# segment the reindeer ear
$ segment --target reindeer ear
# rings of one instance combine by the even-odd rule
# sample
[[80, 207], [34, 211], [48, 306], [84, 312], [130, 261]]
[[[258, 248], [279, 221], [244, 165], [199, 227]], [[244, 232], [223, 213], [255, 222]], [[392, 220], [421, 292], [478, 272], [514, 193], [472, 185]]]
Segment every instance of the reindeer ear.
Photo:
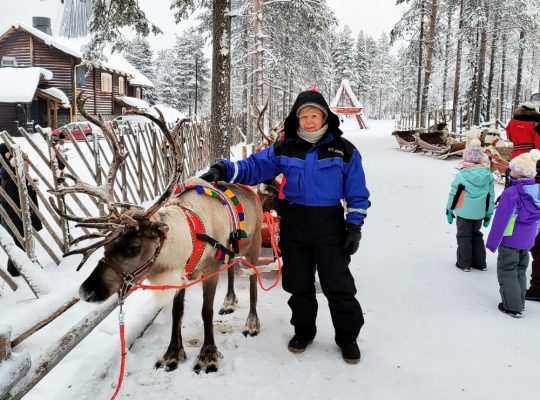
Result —
[[166, 234], [169, 229], [168, 225], [166, 223], [160, 222], [151, 221], [147, 221], [147, 223], [142, 223], [140, 228], [141, 234], [149, 238], [156, 238], [161, 237]]

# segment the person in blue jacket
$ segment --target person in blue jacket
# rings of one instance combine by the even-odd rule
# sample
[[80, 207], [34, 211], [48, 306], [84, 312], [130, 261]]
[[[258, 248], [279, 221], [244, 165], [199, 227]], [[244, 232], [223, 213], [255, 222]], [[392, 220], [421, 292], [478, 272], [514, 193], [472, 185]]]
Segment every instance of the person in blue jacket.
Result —
[[297, 353], [303, 352], [316, 336], [316, 319], [318, 307], [314, 283], [317, 270], [322, 290], [327, 299], [335, 332], [335, 342], [340, 347], [344, 360], [349, 363], [357, 363], [360, 359], [357, 337], [364, 322], [361, 306], [355, 297], [356, 291], [354, 279], [349, 269], [352, 254], [357, 251], [361, 237], [361, 230], [370, 202], [360, 153], [353, 144], [343, 138], [338, 116], [331, 111], [323, 96], [315, 88], [299, 94], [286, 120], [284, 137], [265, 149], [237, 162], [221, 160], [200, 177], [210, 182], [223, 181], [252, 185], [272, 179], [282, 172], [284, 179], [281, 189], [279, 212], [281, 218], [280, 243], [283, 260], [282, 286], [291, 295], [288, 303], [292, 312], [291, 323], [294, 327], [294, 335], [288, 344], [288, 350]]

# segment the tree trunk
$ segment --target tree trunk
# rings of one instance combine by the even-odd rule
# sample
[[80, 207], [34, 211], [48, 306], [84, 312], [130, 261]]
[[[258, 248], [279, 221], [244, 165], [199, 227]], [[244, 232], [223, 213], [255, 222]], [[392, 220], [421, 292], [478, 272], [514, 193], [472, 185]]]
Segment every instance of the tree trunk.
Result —
[[421, 104], [422, 75], [423, 55], [424, 28], [425, 0], [422, 0], [421, 3], [420, 23], [419, 42], [418, 46], [419, 48], [418, 63], [417, 72], [417, 82], [416, 105], [416, 126], [419, 127], [420, 126]]
[[[453, 112], [452, 121], [452, 132], [456, 131], [457, 123], [456, 125], [457, 120], [456, 115], [457, 115], [460, 84], [461, 61], [462, 45], [462, 41], [461, 34], [463, 26], [463, 22], [464, 18], [463, 11], [464, 0], [460, 0], [460, 13], [458, 29], [458, 38], [456, 54], [456, 63], [455, 72], [454, 87], [452, 111]], [[462, 117], [461, 115], [457, 116], [461, 119]]]
[[522, 72], [524, 53], [525, 30], [524, 32], [523, 28], [520, 32], [519, 47], [517, 69], [516, 88], [515, 88], [514, 109], [517, 107], [521, 100]]
[[483, 87], [484, 79], [486, 58], [487, 36], [487, 29], [489, 18], [489, 7], [487, 2], [484, 3], [485, 7], [485, 22], [481, 29], [480, 40], [479, 58], [478, 67], [478, 78], [476, 84], [475, 98], [474, 123], [475, 125], [479, 126], [481, 121], [481, 111]]
[[430, 24], [428, 42], [427, 52], [426, 57], [426, 65], [423, 85], [422, 98], [422, 104], [421, 108], [422, 112], [422, 119], [421, 126], [424, 127], [425, 125], [425, 114], [427, 109], [427, 105], [431, 75], [432, 65], [433, 52], [435, 41], [435, 31], [436, 27], [437, 11], [438, 7], [437, 0], [432, 0], [432, 5], [430, 19]]
[[446, 106], [447, 98], [446, 98], [448, 82], [449, 57], [451, 37], [451, 28], [452, 16], [454, 9], [453, 4], [449, 4], [447, 12], [447, 27], [445, 45], [444, 69], [443, 76], [442, 104], [443, 108], [443, 116], [446, 121]]
[[505, 92], [505, 87], [506, 81], [505, 83], [506, 63], [506, 53], [507, 37], [505, 33], [503, 33], [501, 43], [501, 55], [502, 53], [501, 61], [501, 67], [500, 88], [500, 92], [499, 96], [502, 110], [501, 112], [504, 123], [506, 119], [505, 108], [505, 99], [506, 101]]
[[211, 112], [210, 139], [211, 163], [218, 161], [220, 159], [229, 159], [231, 142], [229, 125], [230, 113], [230, 43], [231, 21], [228, 13], [230, 9], [230, 0], [213, 0], [213, 43], [212, 66], [212, 89]]
[[497, 8], [493, 11], [495, 12], [492, 32], [490, 63], [488, 80], [487, 87], [486, 120], [490, 120], [491, 116], [491, 107], [493, 86], [494, 72], [495, 61], [497, 49], [498, 39], [498, 33], [500, 18], [500, 14]]
[[[255, 57], [254, 62], [254, 71], [253, 75], [254, 77], [253, 99], [252, 100], [255, 106], [254, 108], [257, 113], [261, 111], [263, 106], [262, 91], [263, 81], [262, 77], [263, 67], [262, 63], [263, 61], [263, 49], [262, 16], [262, 0], [253, 0], [253, 9], [255, 16], [253, 24], [254, 38], [255, 39], [254, 50]], [[256, 135], [255, 133], [253, 143], [257, 145], [263, 139], [259, 137], [258, 129]], [[254, 124], [256, 127], [256, 119], [259, 115], [254, 115]], [[264, 127], [264, 119], [262, 123]]]

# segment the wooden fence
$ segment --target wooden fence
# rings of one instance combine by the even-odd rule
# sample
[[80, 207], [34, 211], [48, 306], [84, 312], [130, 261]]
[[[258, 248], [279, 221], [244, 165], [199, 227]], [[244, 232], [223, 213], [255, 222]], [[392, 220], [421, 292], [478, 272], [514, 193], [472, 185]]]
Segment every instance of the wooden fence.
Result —
[[[66, 166], [64, 171], [86, 183], [98, 185], [104, 182], [111, 164], [113, 151], [108, 140], [102, 137], [89, 140], [75, 141], [71, 131], [65, 143], [69, 151], [64, 153], [54, 149], [50, 130], [37, 127], [37, 133], [30, 134], [20, 127], [19, 131], [25, 140], [15, 140], [6, 132], [1, 132], [0, 137], [14, 155], [16, 163], [14, 173], [0, 156], [0, 165], [6, 167], [19, 189], [20, 201], [17, 205], [0, 187], [0, 196], [4, 198], [23, 222], [23, 234], [19, 234], [6, 211], [0, 205], [0, 215], [14, 233], [14, 240], [18, 242], [28, 257], [28, 262], [17, 266], [25, 280], [38, 298], [49, 289], [32, 280], [36, 271], [27, 271], [28, 266], [43, 271], [41, 267], [52, 263], [59, 264], [62, 254], [69, 250], [72, 238], [88, 232], [85, 228], [75, 228], [72, 223], [57, 215], [48, 200], [55, 202], [56, 206], [70, 214], [83, 217], [101, 215], [105, 212], [102, 205], [90, 196], [91, 201], [83, 200], [80, 194], [69, 194], [57, 199], [48, 192], [62, 186], [55, 173], [56, 166], [53, 155]], [[120, 202], [139, 204], [152, 200], [164, 190], [171, 175], [171, 154], [163, 133], [153, 124], [133, 124], [121, 128], [113, 127], [123, 149], [129, 155], [117, 175], [114, 187], [115, 199]], [[209, 120], [185, 124], [181, 127], [185, 157], [181, 181], [208, 167], [209, 160], [206, 145], [209, 141]], [[42, 354], [35, 358], [39, 361], [45, 358], [47, 369], [24, 358], [24, 366], [17, 366], [7, 387], [0, 387], [0, 398], [9, 391], [8, 398], [20, 398], [26, 393], [68, 353], [51, 347], [49, 353], [63, 356], [49, 359]], [[0, 362], [10, 357], [12, 347], [17, 345], [78, 302], [78, 298], [66, 298], [57, 308], [42, 316], [41, 320], [33, 322], [13, 339], [9, 328], [0, 329]], [[241, 129], [241, 119], [233, 119], [230, 128], [232, 145], [237, 144], [246, 139]], [[92, 319], [91, 329], [114, 309], [115, 305], [109, 304]], [[0, 279], [6, 281], [13, 291], [18, 287], [6, 271], [0, 268]], [[31, 223], [31, 214], [35, 214], [44, 228], [36, 232]], [[37, 205], [28, 195], [27, 185], [37, 193]], [[11, 255], [10, 246], [0, 240], [3, 249]], [[40, 370], [23, 378], [30, 368]], [[72, 349], [84, 336], [77, 338], [71, 345]], [[63, 344], [66, 339], [62, 337], [58, 341]]]

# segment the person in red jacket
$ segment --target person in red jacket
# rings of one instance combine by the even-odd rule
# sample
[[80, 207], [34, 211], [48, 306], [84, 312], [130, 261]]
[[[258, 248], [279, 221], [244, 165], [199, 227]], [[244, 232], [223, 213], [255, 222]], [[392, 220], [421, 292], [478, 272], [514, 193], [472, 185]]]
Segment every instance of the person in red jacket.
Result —
[[513, 144], [513, 150], [511, 156], [512, 159], [521, 154], [526, 153], [535, 148], [540, 150], [540, 92], [532, 95], [530, 101], [522, 103], [516, 108], [514, 116], [509, 122], [506, 128], [508, 138]]

